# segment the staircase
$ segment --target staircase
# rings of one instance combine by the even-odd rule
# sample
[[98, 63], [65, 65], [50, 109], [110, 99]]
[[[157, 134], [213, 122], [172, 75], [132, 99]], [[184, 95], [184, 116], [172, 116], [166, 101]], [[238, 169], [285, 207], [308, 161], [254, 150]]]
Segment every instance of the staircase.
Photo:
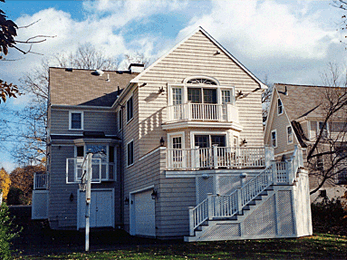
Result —
[[183, 239], [187, 242], [202, 241], [223, 240], [244, 239], [278, 237], [291, 237], [295, 236], [294, 227], [295, 227], [294, 212], [291, 193], [296, 174], [301, 166], [300, 154], [296, 149], [291, 159], [285, 162], [277, 162], [273, 161], [270, 165], [240, 188], [228, 195], [223, 196], [208, 194], [207, 198], [195, 207], [189, 207], [190, 234]]

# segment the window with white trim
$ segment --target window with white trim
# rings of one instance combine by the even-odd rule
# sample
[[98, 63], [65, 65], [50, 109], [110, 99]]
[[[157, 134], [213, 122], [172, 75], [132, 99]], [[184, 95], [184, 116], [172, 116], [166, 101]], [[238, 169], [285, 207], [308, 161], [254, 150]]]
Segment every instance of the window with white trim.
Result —
[[133, 141], [132, 141], [128, 143], [127, 146], [127, 166], [129, 166], [133, 164], [134, 162], [134, 150]]
[[79, 111], [69, 111], [69, 130], [83, 130], [83, 112]]
[[[93, 152], [93, 159], [100, 159], [100, 161], [94, 160], [92, 162], [93, 175], [93, 179], [99, 179], [98, 174], [100, 174], [100, 170], [99, 166], [101, 166], [101, 181], [111, 181], [115, 180], [116, 174], [116, 163], [115, 165], [116, 159], [115, 146], [104, 143], [96, 144], [95, 143], [91, 144], [85, 143], [85, 145], [79, 145], [75, 146], [75, 155], [77, 159], [77, 164], [82, 164], [84, 158], [88, 152]], [[101, 165], [98, 163], [101, 162]]]
[[122, 129], [123, 121], [122, 109], [119, 109], [118, 114], [118, 130], [120, 131]]
[[283, 105], [281, 100], [279, 98], [277, 101], [277, 114], [279, 115], [283, 114]]
[[127, 122], [129, 122], [133, 117], [133, 96], [131, 96], [127, 102], [127, 106], [126, 104], [127, 110]]
[[293, 143], [293, 131], [291, 126], [287, 126], [287, 143], [289, 144]]
[[277, 147], [277, 132], [278, 131], [274, 130], [272, 131], [271, 132], [271, 146], [275, 148]]

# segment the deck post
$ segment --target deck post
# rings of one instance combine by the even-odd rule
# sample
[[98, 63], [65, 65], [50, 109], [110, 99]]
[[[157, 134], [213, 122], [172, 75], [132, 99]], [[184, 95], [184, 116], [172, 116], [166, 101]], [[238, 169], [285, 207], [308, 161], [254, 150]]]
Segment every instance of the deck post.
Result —
[[211, 220], [212, 220], [213, 216], [213, 206], [212, 197], [212, 193], [207, 193], [208, 205], [208, 219]]
[[193, 206], [189, 206], [189, 236], [194, 236], [194, 211], [193, 213], [194, 208]]
[[193, 150], [194, 152], [194, 162], [195, 160], [194, 168], [197, 169], [200, 167], [199, 152], [199, 146], [195, 146], [195, 150]]

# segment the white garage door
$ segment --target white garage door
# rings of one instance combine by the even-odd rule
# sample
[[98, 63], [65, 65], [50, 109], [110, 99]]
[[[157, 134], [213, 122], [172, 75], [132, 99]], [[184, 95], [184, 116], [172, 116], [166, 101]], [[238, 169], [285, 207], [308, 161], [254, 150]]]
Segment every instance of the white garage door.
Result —
[[[113, 190], [92, 190], [91, 197], [91, 204], [90, 227], [114, 227], [114, 201]], [[78, 220], [78, 228], [85, 228], [85, 215], [86, 209], [85, 196], [85, 192], [79, 192], [78, 215], [79, 215]]]
[[155, 228], [155, 200], [152, 199], [151, 195], [153, 191], [154, 190], [148, 190], [150, 191], [146, 191], [135, 194], [134, 199], [134, 203], [135, 225], [135, 234], [137, 235], [150, 236], [154, 236], [156, 235]]

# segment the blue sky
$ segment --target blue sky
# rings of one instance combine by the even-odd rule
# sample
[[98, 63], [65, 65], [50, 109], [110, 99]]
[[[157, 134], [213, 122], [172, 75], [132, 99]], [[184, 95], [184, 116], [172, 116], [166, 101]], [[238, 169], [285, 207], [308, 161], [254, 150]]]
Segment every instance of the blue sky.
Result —
[[[175, 44], [187, 36], [200, 25], [261, 80], [267, 79], [271, 84], [277, 82], [322, 85], [321, 75], [326, 69], [329, 62], [337, 63], [341, 70], [345, 70], [346, 47], [339, 41], [345, 41], [344, 33], [338, 30], [341, 24], [342, 11], [332, 6], [332, 1], [296, 0], [271, 0], [187, 1], [179, 0], [143, 1], [139, 0], [121, 1], [102, 0], [98, 1], [15, 1], [7, 0], [4, 4], [0, 2], [0, 8], [20, 26], [27, 25], [40, 19], [39, 22], [28, 28], [18, 30], [18, 39], [24, 39], [40, 34], [55, 36], [43, 43], [34, 46], [33, 50], [45, 55], [35, 55], [29, 54], [24, 57], [13, 50], [7, 58], [21, 59], [20, 61], [0, 63], [0, 77], [10, 82], [19, 83], [18, 79], [38, 66], [43, 58], [49, 59], [52, 54], [73, 52], [81, 44], [90, 43], [101, 49], [110, 57], [116, 57], [121, 61], [126, 54], [142, 53], [152, 61], [169, 51]], [[8, 151], [0, 151], [0, 164], [10, 171], [14, 166]], [[20, 109], [31, 99], [26, 95], [5, 104], [12, 109]], [[0, 117], [11, 119], [9, 115], [3, 113], [0, 106]]]

